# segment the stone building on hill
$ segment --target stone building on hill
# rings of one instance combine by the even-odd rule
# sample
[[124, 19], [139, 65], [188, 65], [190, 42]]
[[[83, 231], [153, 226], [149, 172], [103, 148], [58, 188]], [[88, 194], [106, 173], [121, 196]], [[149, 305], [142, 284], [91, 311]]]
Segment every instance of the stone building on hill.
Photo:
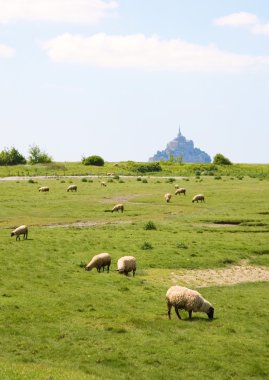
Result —
[[211, 157], [205, 152], [199, 149], [194, 147], [194, 144], [192, 140], [187, 140], [182, 134], [180, 128], [177, 137], [167, 144], [166, 149], [162, 151], [158, 151], [153, 157], [149, 158], [149, 162], [162, 161], [169, 161], [172, 156], [174, 160], [179, 160], [185, 163], [211, 163]]

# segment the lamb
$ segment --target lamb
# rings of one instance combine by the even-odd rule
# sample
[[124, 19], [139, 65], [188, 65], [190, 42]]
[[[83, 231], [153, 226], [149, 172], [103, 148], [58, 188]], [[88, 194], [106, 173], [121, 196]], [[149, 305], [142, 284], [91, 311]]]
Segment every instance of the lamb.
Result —
[[123, 212], [124, 210], [124, 205], [122, 204], [119, 204], [115, 205], [111, 211], [113, 213], [114, 211], [118, 211], [116, 212], [120, 211]]
[[49, 187], [48, 186], [44, 186], [39, 188], [39, 192], [49, 192]]
[[204, 299], [202, 295], [196, 291], [185, 287], [177, 286], [173, 286], [168, 289], [166, 295], [166, 299], [168, 310], [168, 318], [171, 319], [171, 309], [173, 305], [177, 315], [180, 320], [181, 318], [179, 313], [179, 309], [183, 309], [189, 312], [189, 319], [193, 318], [192, 317], [192, 312], [203, 312], [207, 314], [209, 319], [213, 319], [214, 311], [214, 307], [205, 299]]
[[28, 235], [28, 227], [25, 225], [21, 225], [11, 232], [11, 237], [15, 235], [16, 236], [16, 240], [20, 240], [20, 235], [23, 235], [23, 238], [26, 239], [27, 239]]
[[133, 271], [133, 277], [135, 276], [136, 268], [136, 258], [133, 256], [124, 256], [120, 258], [117, 263], [117, 270], [121, 275], [122, 273], [125, 274], [127, 276], [129, 272]]
[[77, 191], [77, 185], [71, 185], [67, 188], [67, 192], [72, 191]]
[[179, 195], [178, 194], [180, 195], [182, 192], [185, 196], [186, 194], [186, 189], [184, 188], [177, 188], [175, 192], [175, 195]]
[[95, 255], [87, 265], [86, 264], [85, 270], [91, 271], [93, 268], [96, 268], [98, 273], [100, 273], [102, 267], [104, 272], [104, 270], [107, 265], [107, 272], [109, 272], [109, 268], [111, 263], [111, 258], [110, 254], [106, 253], [102, 253]]
[[198, 194], [194, 196], [192, 200], [192, 204], [193, 203], [196, 201], [198, 204], [198, 201], [205, 202], [205, 198], [203, 194]]
[[167, 203], [169, 203], [171, 199], [172, 195], [171, 193], [166, 193], [164, 196]]

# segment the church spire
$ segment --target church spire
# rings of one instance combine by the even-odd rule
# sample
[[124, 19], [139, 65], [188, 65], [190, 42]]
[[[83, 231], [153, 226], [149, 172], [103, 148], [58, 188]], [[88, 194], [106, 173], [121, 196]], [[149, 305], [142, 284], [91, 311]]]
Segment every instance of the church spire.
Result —
[[178, 136], [181, 136], [180, 123], [179, 125]]

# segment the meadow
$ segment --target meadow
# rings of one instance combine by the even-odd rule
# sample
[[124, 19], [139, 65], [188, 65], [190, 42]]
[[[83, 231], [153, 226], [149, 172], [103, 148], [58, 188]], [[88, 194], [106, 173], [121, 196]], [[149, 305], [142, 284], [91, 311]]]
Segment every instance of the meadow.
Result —
[[[266, 167], [257, 167], [250, 173], [240, 167], [240, 175], [234, 172], [210, 175], [191, 175], [175, 180], [171, 168], [165, 172], [169, 177], [165, 178], [158, 176], [122, 177], [130, 172], [118, 170], [118, 176], [105, 177], [99, 172], [100, 177], [90, 177], [90, 172], [77, 174], [88, 176], [83, 178], [62, 178], [58, 172], [56, 178], [39, 179], [34, 176], [29, 180], [0, 181], [0, 254], [1, 266], [0, 291], [0, 380], [42, 379], [46, 380], [75, 379], [175, 379], [181, 376], [193, 376], [200, 379], [267, 379], [269, 373], [268, 310], [269, 306], [268, 295], [269, 286], [267, 281], [241, 282], [232, 285], [214, 284], [210, 270], [217, 268], [225, 269], [247, 264], [256, 269], [269, 267], [269, 185]], [[183, 311], [181, 321], [172, 310], [172, 319], [168, 321], [165, 297], [167, 289], [174, 284], [194, 287], [215, 306], [215, 317], [211, 322], [204, 313], [193, 313], [193, 320], [189, 322], [187, 312]], [[113, 258], [110, 272], [84, 271], [84, 265], [89, 262], [92, 256], [101, 252], [109, 252]], [[119, 275], [115, 270], [118, 258], [124, 255], [134, 255], [137, 259], [136, 277]], [[17, 241], [9, 235], [13, 228], [22, 224], [29, 225], [29, 239]], [[195, 281], [195, 272], [202, 268], [209, 279], [200, 284]], [[120, 202], [126, 207], [123, 213], [104, 212]], [[205, 194], [205, 203], [191, 203], [192, 197], [199, 192]], [[174, 196], [175, 183], [187, 189], [186, 195]], [[72, 183], [78, 185], [78, 191], [72, 193], [65, 190]], [[170, 204], [164, 201], [165, 192], [173, 193]], [[50, 186], [49, 193], [38, 192], [39, 186]], [[180, 278], [186, 272], [193, 275], [193, 281]], [[9, 175], [15, 175], [21, 169], [13, 168]], [[42, 170], [36, 169], [35, 175], [42, 175]], [[107, 184], [106, 188], [100, 185], [103, 179]]]

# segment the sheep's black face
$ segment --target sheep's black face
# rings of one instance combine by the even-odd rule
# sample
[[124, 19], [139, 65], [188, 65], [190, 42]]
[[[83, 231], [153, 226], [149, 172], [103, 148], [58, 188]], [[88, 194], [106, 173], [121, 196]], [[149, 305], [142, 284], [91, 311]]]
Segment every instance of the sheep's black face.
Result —
[[11, 232], [11, 237], [15, 235], [13, 234], [15, 233]]
[[209, 319], [213, 319], [214, 312], [214, 308], [212, 307], [210, 307], [208, 313], [207, 314]]

